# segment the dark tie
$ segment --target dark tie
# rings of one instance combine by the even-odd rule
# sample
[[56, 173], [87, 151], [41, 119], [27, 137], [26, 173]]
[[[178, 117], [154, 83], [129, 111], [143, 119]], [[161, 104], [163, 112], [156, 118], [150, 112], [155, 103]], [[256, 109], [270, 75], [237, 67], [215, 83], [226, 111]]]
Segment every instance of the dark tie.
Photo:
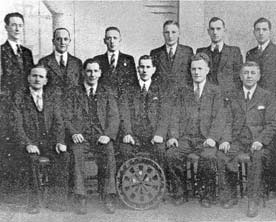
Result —
[[170, 47], [169, 54], [170, 63], [172, 64], [174, 59], [174, 56], [173, 49], [174, 48]]
[[17, 50], [17, 56], [21, 57], [22, 53], [22, 52], [21, 48], [19, 44], [16, 44]]
[[199, 83], [195, 83], [196, 87], [194, 92], [195, 98], [195, 100], [198, 102], [200, 98], [200, 90]]
[[141, 91], [143, 95], [146, 95], [147, 94], [146, 85], [147, 84], [143, 84], [142, 90]]
[[214, 49], [214, 53], [217, 54], [219, 54], [219, 46], [217, 44]]
[[65, 69], [65, 62], [62, 54], [60, 57], [60, 67], [63, 69]]
[[246, 102], [249, 102], [250, 100], [250, 91], [248, 91], [246, 95], [246, 99], [245, 97]]
[[261, 45], [259, 48], [258, 46], [257, 55], [260, 56], [261, 56], [263, 52], [262, 47]]
[[110, 63], [110, 69], [113, 71], [115, 68], [115, 55], [114, 52], [111, 56]]

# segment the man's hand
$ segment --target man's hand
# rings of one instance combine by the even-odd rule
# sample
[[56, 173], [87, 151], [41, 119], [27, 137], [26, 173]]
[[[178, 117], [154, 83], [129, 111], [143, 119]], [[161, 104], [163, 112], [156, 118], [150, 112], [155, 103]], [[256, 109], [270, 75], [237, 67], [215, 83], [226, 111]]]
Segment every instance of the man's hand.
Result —
[[204, 147], [208, 147], [207, 146], [211, 147], [215, 147], [216, 143], [213, 139], [209, 138], [208, 139], [207, 138], [203, 144]]
[[261, 150], [263, 146], [263, 144], [257, 141], [253, 142], [253, 143], [250, 149], [250, 150], [252, 153], [256, 150], [257, 151]]
[[66, 145], [58, 143], [57, 143], [55, 148], [57, 153], [59, 154], [61, 152], [66, 152], [67, 150], [67, 149]]
[[26, 146], [26, 148], [27, 152], [31, 154], [35, 154], [35, 153], [39, 155], [40, 155], [40, 152], [37, 146], [35, 145], [30, 145], [32, 144]]
[[73, 142], [76, 144], [84, 142], [85, 139], [84, 138], [82, 134], [74, 134], [72, 137]]
[[129, 135], [124, 136], [123, 141], [123, 143], [129, 143], [133, 145], [135, 144], [135, 142], [132, 136], [128, 134]]
[[167, 143], [167, 147], [178, 147], [178, 143], [177, 139], [173, 138], [172, 138], [168, 140]]
[[156, 135], [155, 135], [151, 141], [152, 144], [158, 143], [160, 143], [158, 144], [163, 143], [163, 137]]
[[219, 150], [223, 150], [225, 154], [226, 153], [229, 151], [230, 147], [230, 143], [228, 142], [223, 142], [223, 143], [219, 145]]
[[100, 136], [98, 140], [98, 143], [104, 144], [108, 144], [110, 140], [111, 139], [107, 136]]

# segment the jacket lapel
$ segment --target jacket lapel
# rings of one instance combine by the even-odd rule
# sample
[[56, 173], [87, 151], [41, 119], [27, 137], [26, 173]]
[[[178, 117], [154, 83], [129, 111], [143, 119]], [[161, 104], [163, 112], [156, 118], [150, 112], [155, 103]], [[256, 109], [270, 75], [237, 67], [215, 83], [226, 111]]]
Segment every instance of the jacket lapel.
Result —
[[229, 53], [230, 55], [229, 48], [228, 46], [224, 44], [221, 52], [221, 56], [218, 70], [222, 70], [222, 69], [226, 63], [228, 58]]
[[8, 41], [7, 40], [3, 46], [3, 52], [1, 53], [5, 53], [7, 56], [9, 60], [7, 61], [11, 61], [13, 65], [20, 67], [19, 66], [19, 62], [18, 64], [17, 58], [13, 50]]
[[168, 56], [166, 49], [166, 46], [164, 45], [161, 50], [160, 55], [160, 65], [164, 67], [163, 68], [168, 71], [169, 71], [168, 75], [171, 75], [170, 71], [170, 67], [169, 69], [167, 68], [172, 66], [171, 65], [169, 61]]
[[179, 51], [179, 46], [177, 46], [175, 54], [175, 57], [173, 61], [172, 69], [172, 73], [178, 72], [177, 71], [177, 67], [180, 67], [180, 65], [182, 61], [182, 55], [180, 49]]
[[[48, 63], [48, 65], [52, 71], [58, 75], [59, 76], [63, 76], [63, 73], [62, 73], [58, 63], [57, 62], [55, 58], [55, 57], [54, 53], [52, 53]], [[69, 59], [69, 54], [68, 56], [68, 61]]]
[[105, 92], [104, 88], [100, 85], [99, 84], [96, 92], [97, 98], [97, 113], [99, 121], [101, 125], [102, 129], [105, 129], [105, 118], [107, 109], [106, 108], [107, 103], [106, 99]]
[[258, 102], [262, 100], [260, 91], [258, 87], [259, 86], [257, 86], [255, 91], [251, 99], [248, 103], [247, 108], [247, 110], [249, 110], [253, 108], [257, 105]]
[[51, 114], [52, 116], [51, 108], [52, 104], [50, 96], [52, 96], [47, 93], [48, 92], [44, 92], [43, 95], [43, 103], [44, 117], [45, 125], [48, 132], [50, 129], [52, 117]]

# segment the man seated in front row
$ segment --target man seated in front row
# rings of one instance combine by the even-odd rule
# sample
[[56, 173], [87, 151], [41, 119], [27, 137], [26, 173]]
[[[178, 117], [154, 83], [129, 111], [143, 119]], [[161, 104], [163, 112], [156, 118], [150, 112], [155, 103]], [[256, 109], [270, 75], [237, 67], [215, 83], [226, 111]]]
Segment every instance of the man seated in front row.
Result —
[[185, 164], [189, 154], [194, 153], [200, 157], [198, 167], [198, 173], [201, 204], [204, 207], [210, 207], [214, 197], [215, 192], [214, 188], [216, 171], [216, 145], [221, 141], [221, 133], [225, 124], [222, 109], [223, 104], [220, 89], [206, 80], [206, 77], [209, 72], [209, 57], [204, 53], [199, 53], [191, 57], [191, 73], [193, 81], [193, 85], [184, 86], [178, 90], [174, 107], [172, 111], [170, 125], [168, 133], [170, 139], [167, 142], [168, 149], [167, 152], [168, 165], [171, 173], [174, 178], [173, 188], [175, 191], [174, 201], [175, 199], [175, 205], [179, 205], [184, 202], [183, 195], [186, 188], [184, 183], [185, 179]]
[[237, 201], [233, 198], [233, 194], [236, 193], [236, 187], [237, 183], [236, 176], [231, 178], [231, 174], [237, 170], [237, 160], [238, 154], [246, 153], [249, 154], [250, 160], [248, 160], [248, 179], [247, 188], [248, 204], [247, 217], [254, 217], [258, 215], [258, 206], [262, 192], [262, 181], [264, 170], [264, 164], [268, 159], [272, 143], [272, 139], [275, 135], [276, 127], [276, 107], [275, 98], [272, 93], [259, 87], [257, 84], [261, 77], [259, 64], [253, 62], [247, 62], [241, 67], [240, 76], [243, 86], [231, 100], [232, 120], [229, 131], [232, 138], [231, 141], [225, 141], [219, 146], [218, 159], [220, 168], [224, 165], [225, 169], [218, 169], [223, 172], [219, 176], [224, 178], [224, 185], [225, 189], [222, 193], [223, 195], [225, 208], [231, 208]]
[[119, 125], [119, 112], [114, 94], [110, 88], [99, 83], [99, 79], [102, 73], [100, 65], [98, 61], [94, 59], [87, 59], [83, 65], [83, 72], [84, 80], [83, 84], [75, 87], [67, 92], [65, 104], [65, 119], [66, 129], [69, 133], [71, 140], [71, 148], [73, 152], [74, 160], [74, 181], [76, 201], [76, 214], [87, 214], [87, 192], [85, 186], [85, 157], [88, 151], [95, 154], [98, 167], [98, 183], [102, 184], [103, 192], [107, 213], [114, 213], [115, 209], [113, 203], [114, 194], [116, 194], [115, 181], [116, 166], [113, 143], [117, 136]]
[[129, 87], [126, 93], [124, 100], [123, 119], [123, 132], [124, 130], [123, 144], [120, 145], [120, 149], [123, 161], [125, 161], [132, 157], [138, 152], [145, 152], [152, 155], [152, 158], [156, 160], [159, 164], [163, 165], [164, 161], [165, 145], [163, 141], [167, 134], [167, 129], [169, 113], [170, 108], [168, 102], [165, 98], [166, 93], [159, 80], [153, 80], [152, 77], [155, 73], [156, 67], [151, 56], [147, 55], [142, 55], [139, 60], [138, 70], [139, 76], [139, 83]]
[[28, 77], [29, 87], [21, 90], [16, 93], [13, 109], [15, 129], [15, 133], [19, 143], [23, 146], [27, 153], [28, 162], [29, 190], [28, 206], [27, 211], [32, 214], [39, 213], [39, 189], [38, 185], [39, 183], [37, 175], [38, 165], [40, 156], [44, 156], [50, 158], [51, 170], [49, 174], [49, 182], [54, 185], [52, 196], [56, 201], [48, 203], [49, 207], [56, 211], [65, 211], [67, 203], [69, 154], [66, 146], [64, 142], [64, 129], [63, 120], [61, 116], [60, 107], [61, 102], [55, 92], [48, 90], [44, 87], [47, 83], [47, 72], [45, 68], [41, 66], [33, 67]]

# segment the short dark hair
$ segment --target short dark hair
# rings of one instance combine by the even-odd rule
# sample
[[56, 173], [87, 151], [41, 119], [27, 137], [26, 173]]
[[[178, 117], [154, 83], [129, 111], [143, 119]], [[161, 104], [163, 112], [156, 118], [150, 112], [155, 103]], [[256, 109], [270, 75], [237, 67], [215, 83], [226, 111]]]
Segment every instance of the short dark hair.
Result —
[[109, 26], [111, 27], [107, 27], [105, 30], [105, 34], [106, 36], [107, 32], [112, 30], [116, 31], [121, 35], [120, 29], [119, 28], [114, 26]]
[[48, 79], [48, 70], [45, 66], [41, 64], [36, 64], [38, 65], [34, 65], [31, 69], [28, 75], [30, 75], [32, 70], [37, 68], [41, 68], [45, 70], [46, 72], [46, 76]]
[[197, 61], [201, 60], [205, 61], [209, 68], [210, 64], [210, 59], [208, 55], [202, 52], [201, 52], [199, 53], [198, 53], [192, 56], [191, 59], [191, 64], [193, 61]]
[[212, 17], [209, 21], [209, 28], [211, 24], [212, 23], [217, 21], [221, 21], [223, 25], [224, 29], [225, 28], [225, 24], [224, 20], [218, 17]]
[[53, 39], [55, 39], [56, 32], [60, 30], [64, 30], [68, 32], [69, 38], [71, 38], [70, 35], [70, 33], [68, 29], [64, 27], [58, 27], [60, 28], [56, 28], [53, 33]]
[[269, 22], [271, 21], [266, 18], [262, 17], [258, 19], [254, 22], [254, 26], [253, 26], [255, 30], [255, 26], [259, 23], [268, 23], [269, 29], [270, 31], [272, 27], [272, 26], [271, 22]]
[[22, 19], [22, 20], [24, 24], [24, 19], [23, 15], [18, 12], [12, 12], [14, 13], [9, 13], [5, 16], [4, 21], [6, 25], [9, 25], [10, 19], [12, 17], [18, 17]]
[[166, 21], [165, 21], [163, 25], [163, 29], [168, 25], [174, 25], [178, 27], [179, 30], [179, 23], [177, 21], [173, 20], [168, 20]]
[[151, 60], [152, 62], [152, 64], [155, 68], [156, 66], [156, 65], [154, 57], [153, 57], [149, 55], [142, 55], [139, 59], [138, 63], [139, 67], [140, 65], [141, 60]]
[[260, 67], [258, 63], [254, 61], [246, 61], [246, 62], [242, 64], [240, 71], [240, 72], [246, 67], [256, 67], [259, 71], [260, 74]]
[[101, 63], [98, 59], [92, 58], [88, 58], [88, 60], [87, 58], [83, 64], [83, 70], [85, 70], [86, 69], [88, 64], [95, 63], [97, 63], [98, 64], [100, 69], [102, 70], [101, 67]]

